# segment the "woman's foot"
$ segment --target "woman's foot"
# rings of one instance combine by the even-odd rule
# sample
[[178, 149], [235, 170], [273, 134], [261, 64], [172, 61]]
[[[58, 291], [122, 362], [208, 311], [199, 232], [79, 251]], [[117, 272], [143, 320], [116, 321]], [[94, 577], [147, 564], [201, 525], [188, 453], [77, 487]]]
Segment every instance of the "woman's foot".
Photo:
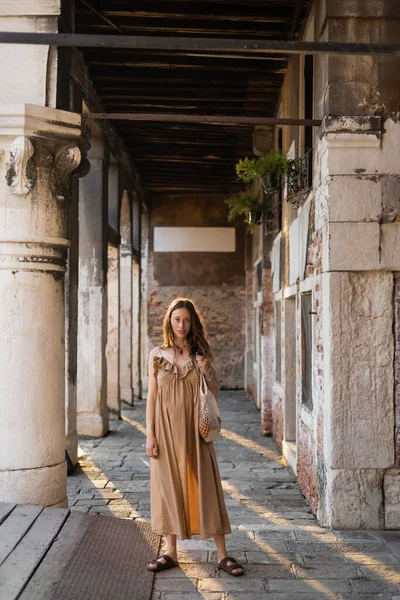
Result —
[[177, 558], [176, 554], [164, 554], [148, 563], [147, 568], [150, 571], [157, 572], [169, 569], [178, 566]]
[[218, 568], [226, 572], [230, 575], [235, 576], [240, 576], [244, 575], [244, 569], [235, 559], [231, 557], [226, 556], [220, 560], [218, 564]]

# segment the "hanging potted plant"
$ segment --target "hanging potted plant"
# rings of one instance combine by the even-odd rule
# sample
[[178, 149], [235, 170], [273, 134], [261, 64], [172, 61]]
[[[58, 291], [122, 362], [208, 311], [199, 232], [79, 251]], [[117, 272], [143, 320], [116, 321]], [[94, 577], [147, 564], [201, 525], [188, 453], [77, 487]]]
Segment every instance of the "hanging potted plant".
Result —
[[272, 150], [265, 155], [258, 158], [249, 159], [249, 158], [240, 159], [236, 164], [236, 173], [239, 179], [247, 183], [254, 181], [258, 177], [260, 178], [266, 194], [271, 195], [275, 193], [282, 187], [289, 165], [289, 160], [284, 152]]
[[248, 230], [252, 232], [254, 225], [262, 223], [263, 213], [263, 203], [258, 194], [251, 190], [244, 190], [232, 195], [225, 201], [229, 208], [228, 221], [233, 221], [237, 216], [244, 215], [248, 226]]

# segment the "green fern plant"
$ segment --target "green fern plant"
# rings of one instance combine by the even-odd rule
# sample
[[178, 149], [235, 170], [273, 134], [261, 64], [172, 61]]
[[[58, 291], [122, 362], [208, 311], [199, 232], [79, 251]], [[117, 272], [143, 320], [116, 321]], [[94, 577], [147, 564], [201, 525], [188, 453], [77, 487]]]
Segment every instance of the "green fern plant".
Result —
[[244, 190], [232, 195], [225, 201], [229, 208], [228, 221], [232, 221], [238, 216], [243, 215], [247, 216], [249, 212], [254, 211], [262, 211], [263, 207], [262, 201], [260, 199], [259, 195], [251, 191]]
[[239, 216], [244, 215], [247, 226], [247, 232], [251, 234], [254, 232], [254, 225], [261, 223], [263, 215], [263, 202], [259, 195], [251, 190], [244, 190], [232, 195], [225, 201], [229, 208], [228, 221], [232, 221]]
[[261, 178], [265, 190], [273, 190], [279, 187], [288, 170], [289, 165], [289, 161], [286, 154], [280, 151], [272, 150], [265, 155], [258, 158], [251, 159], [247, 157], [238, 161], [235, 166], [237, 177], [247, 183], [254, 181], [257, 177]]

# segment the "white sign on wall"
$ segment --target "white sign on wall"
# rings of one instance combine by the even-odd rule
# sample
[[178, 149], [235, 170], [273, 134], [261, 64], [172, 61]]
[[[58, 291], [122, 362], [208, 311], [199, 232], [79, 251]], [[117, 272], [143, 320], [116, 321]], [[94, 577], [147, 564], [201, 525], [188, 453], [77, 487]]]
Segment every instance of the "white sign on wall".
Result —
[[236, 248], [235, 239], [235, 227], [154, 227], [154, 252], [235, 252]]

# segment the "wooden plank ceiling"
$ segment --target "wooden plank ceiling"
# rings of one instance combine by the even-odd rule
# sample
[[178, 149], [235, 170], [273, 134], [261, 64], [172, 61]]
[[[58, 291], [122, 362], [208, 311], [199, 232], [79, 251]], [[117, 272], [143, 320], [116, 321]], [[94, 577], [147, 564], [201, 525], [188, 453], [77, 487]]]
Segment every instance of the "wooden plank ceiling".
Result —
[[[129, 50], [87, 48], [82, 50], [94, 87], [107, 112], [163, 113], [273, 117], [276, 113], [278, 99], [288, 60], [284, 55], [233, 52]], [[102, 33], [132, 35], [202, 37], [271, 40], [296, 40], [301, 36], [312, 0], [213, 0], [200, 2], [196, 0], [76, 0], [76, 33]], [[238, 158], [252, 154], [252, 127], [241, 125], [190, 124], [128, 121], [112, 121], [131, 155], [143, 185], [150, 191], [169, 192], [219, 192], [229, 194], [238, 187], [234, 167]]]

